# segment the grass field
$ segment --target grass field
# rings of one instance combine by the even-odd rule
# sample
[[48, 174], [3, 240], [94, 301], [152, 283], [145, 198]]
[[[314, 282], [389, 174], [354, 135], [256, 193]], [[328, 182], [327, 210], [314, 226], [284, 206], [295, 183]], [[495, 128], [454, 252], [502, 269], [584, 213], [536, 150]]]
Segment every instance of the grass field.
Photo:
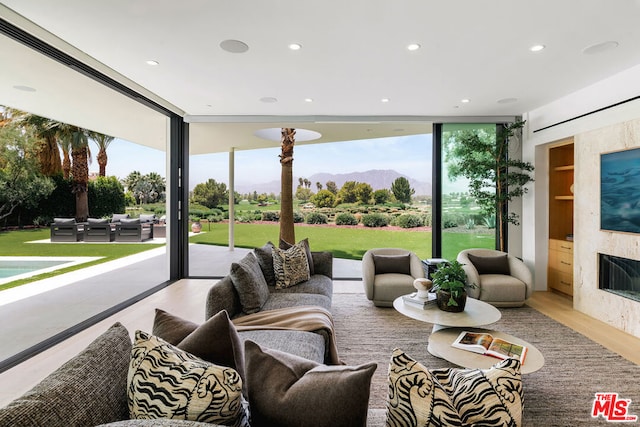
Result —
[[[398, 247], [413, 251], [421, 258], [431, 258], [431, 232], [423, 231], [393, 230], [382, 228], [346, 228], [331, 226], [314, 226], [298, 225], [296, 229], [296, 240], [308, 238], [314, 251], [331, 251], [336, 258], [360, 260], [366, 250], [375, 247]], [[48, 228], [0, 232], [0, 256], [82, 256], [103, 257], [99, 260], [11, 282], [0, 286], [2, 290], [120, 258], [162, 246], [158, 244], [134, 244], [96, 243], [88, 244], [68, 243], [42, 244], [30, 242], [48, 239], [51, 233]], [[262, 246], [268, 241], [277, 242], [279, 234], [279, 224], [235, 223], [235, 247], [251, 248]], [[483, 247], [490, 248], [494, 246], [493, 236], [484, 234], [445, 232], [443, 236], [443, 258], [454, 259], [460, 250], [471, 247]], [[203, 223], [203, 232], [190, 238], [192, 243], [228, 246], [228, 223]]]

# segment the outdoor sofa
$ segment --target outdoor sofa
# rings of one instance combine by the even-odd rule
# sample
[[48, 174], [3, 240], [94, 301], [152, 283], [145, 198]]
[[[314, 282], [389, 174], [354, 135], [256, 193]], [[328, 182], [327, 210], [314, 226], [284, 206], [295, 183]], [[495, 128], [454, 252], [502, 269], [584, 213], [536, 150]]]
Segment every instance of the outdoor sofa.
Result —
[[50, 226], [50, 238], [51, 242], [77, 242], [83, 240], [85, 231], [85, 223], [80, 223], [76, 222], [75, 218], [54, 218], [54, 219]]
[[115, 238], [115, 224], [112, 224], [107, 218], [88, 218], [85, 226], [84, 241], [87, 242], [112, 242]]

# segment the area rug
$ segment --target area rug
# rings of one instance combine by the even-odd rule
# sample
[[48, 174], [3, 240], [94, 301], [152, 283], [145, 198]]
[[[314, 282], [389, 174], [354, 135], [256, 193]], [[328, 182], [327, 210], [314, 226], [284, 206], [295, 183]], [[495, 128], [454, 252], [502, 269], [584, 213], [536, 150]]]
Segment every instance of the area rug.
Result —
[[[502, 320], [486, 327], [509, 333], [525, 340], [536, 346], [545, 357], [545, 365], [540, 371], [522, 376], [525, 395], [524, 426], [585, 426], [610, 424], [602, 416], [592, 419], [591, 414], [595, 393], [606, 392], [618, 393], [619, 399], [631, 399], [628, 413], [640, 416], [640, 366], [636, 365], [572, 330], [529, 307], [501, 309]], [[386, 408], [388, 362], [393, 349], [397, 347], [429, 368], [450, 367], [454, 365], [427, 353], [427, 341], [433, 325], [405, 317], [391, 308], [377, 308], [360, 293], [333, 295], [333, 309], [339, 354], [343, 362], [352, 365], [375, 361], [378, 365], [371, 386], [370, 408], [381, 409]]]

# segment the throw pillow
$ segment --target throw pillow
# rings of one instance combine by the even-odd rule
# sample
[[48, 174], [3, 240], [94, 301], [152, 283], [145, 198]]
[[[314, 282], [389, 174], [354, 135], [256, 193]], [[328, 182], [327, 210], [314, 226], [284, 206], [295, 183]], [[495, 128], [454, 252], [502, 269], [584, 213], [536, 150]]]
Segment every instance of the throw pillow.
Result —
[[260, 311], [260, 310], [269, 298], [269, 291], [268, 287], [257, 260], [253, 253], [249, 253], [238, 262], [231, 263], [230, 275], [234, 286], [238, 293], [243, 312], [250, 314]]
[[[313, 259], [309, 243], [308, 238], [306, 238], [297, 243], [302, 245], [305, 251], [305, 252], [309, 266], [310, 275], [315, 275]], [[289, 249], [294, 245], [287, 242], [280, 238], [279, 245], [280, 249], [286, 250]]]
[[477, 274], [498, 274], [509, 275], [510, 273], [509, 263], [507, 254], [496, 256], [479, 256], [468, 254], [469, 259], [479, 273]]
[[499, 425], [520, 426], [522, 420], [523, 394], [519, 360], [513, 359], [504, 360], [487, 370], [473, 369], [457, 369], [453, 368], [429, 370], [398, 349], [394, 349], [388, 371], [389, 379], [389, 399], [387, 405], [387, 425], [446, 425], [455, 426], [480, 424], [485, 425]]
[[406, 254], [398, 255], [378, 255], [374, 254], [373, 257], [375, 269], [375, 274], [397, 273], [411, 275], [410, 254]]
[[273, 264], [273, 255], [272, 255], [274, 244], [269, 241], [262, 247], [254, 249], [254, 253], [257, 259], [266, 281], [269, 286], [275, 286], [276, 281]]
[[245, 348], [248, 381], [247, 386], [253, 426], [278, 426], [282, 427], [312, 425], [317, 427], [362, 426], [366, 425], [371, 378], [377, 367], [375, 363], [364, 364], [359, 366], [325, 365], [287, 353], [261, 347], [252, 341], [246, 340]]
[[76, 224], [75, 218], [54, 218], [54, 224], [59, 225], [71, 225]]
[[310, 275], [308, 259], [305, 253], [302, 243], [299, 243], [286, 250], [275, 247], [273, 249], [273, 257], [274, 271], [276, 279], [276, 289], [284, 289], [298, 284], [305, 281], [309, 280]]
[[108, 219], [98, 218], [88, 218], [87, 221], [88, 224], [108, 224]]
[[131, 418], [170, 418], [237, 426], [248, 425], [242, 397], [242, 382], [237, 372], [231, 368], [218, 366], [202, 360], [174, 346], [159, 338], [141, 331], [136, 331], [135, 341], [132, 350], [127, 381], [128, 403]]
[[227, 312], [224, 309], [200, 325], [194, 323], [156, 308], [152, 334], [204, 360], [215, 364], [236, 369], [244, 383], [245, 378], [244, 371], [244, 348], [235, 326], [230, 320]]
[[140, 224], [140, 219], [138, 218], [122, 218], [121, 220], [120, 218], [120, 223], [124, 225], [126, 224], [129, 225], [135, 225]]

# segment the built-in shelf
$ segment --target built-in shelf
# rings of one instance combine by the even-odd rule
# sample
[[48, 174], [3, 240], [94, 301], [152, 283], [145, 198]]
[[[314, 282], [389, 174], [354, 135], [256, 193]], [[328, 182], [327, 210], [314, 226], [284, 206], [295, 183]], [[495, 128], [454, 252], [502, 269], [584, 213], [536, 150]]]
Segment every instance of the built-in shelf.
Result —
[[574, 165], [567, 165], [565, 166], [559, 166], [554, 168], [554, 171], [573, 171], [574, 169]]
[[554, 196], [555, 200], [568, 200], [566, 201], [574, 200], [574, 196], [572, 195], [563, 195], [559, 196]]

